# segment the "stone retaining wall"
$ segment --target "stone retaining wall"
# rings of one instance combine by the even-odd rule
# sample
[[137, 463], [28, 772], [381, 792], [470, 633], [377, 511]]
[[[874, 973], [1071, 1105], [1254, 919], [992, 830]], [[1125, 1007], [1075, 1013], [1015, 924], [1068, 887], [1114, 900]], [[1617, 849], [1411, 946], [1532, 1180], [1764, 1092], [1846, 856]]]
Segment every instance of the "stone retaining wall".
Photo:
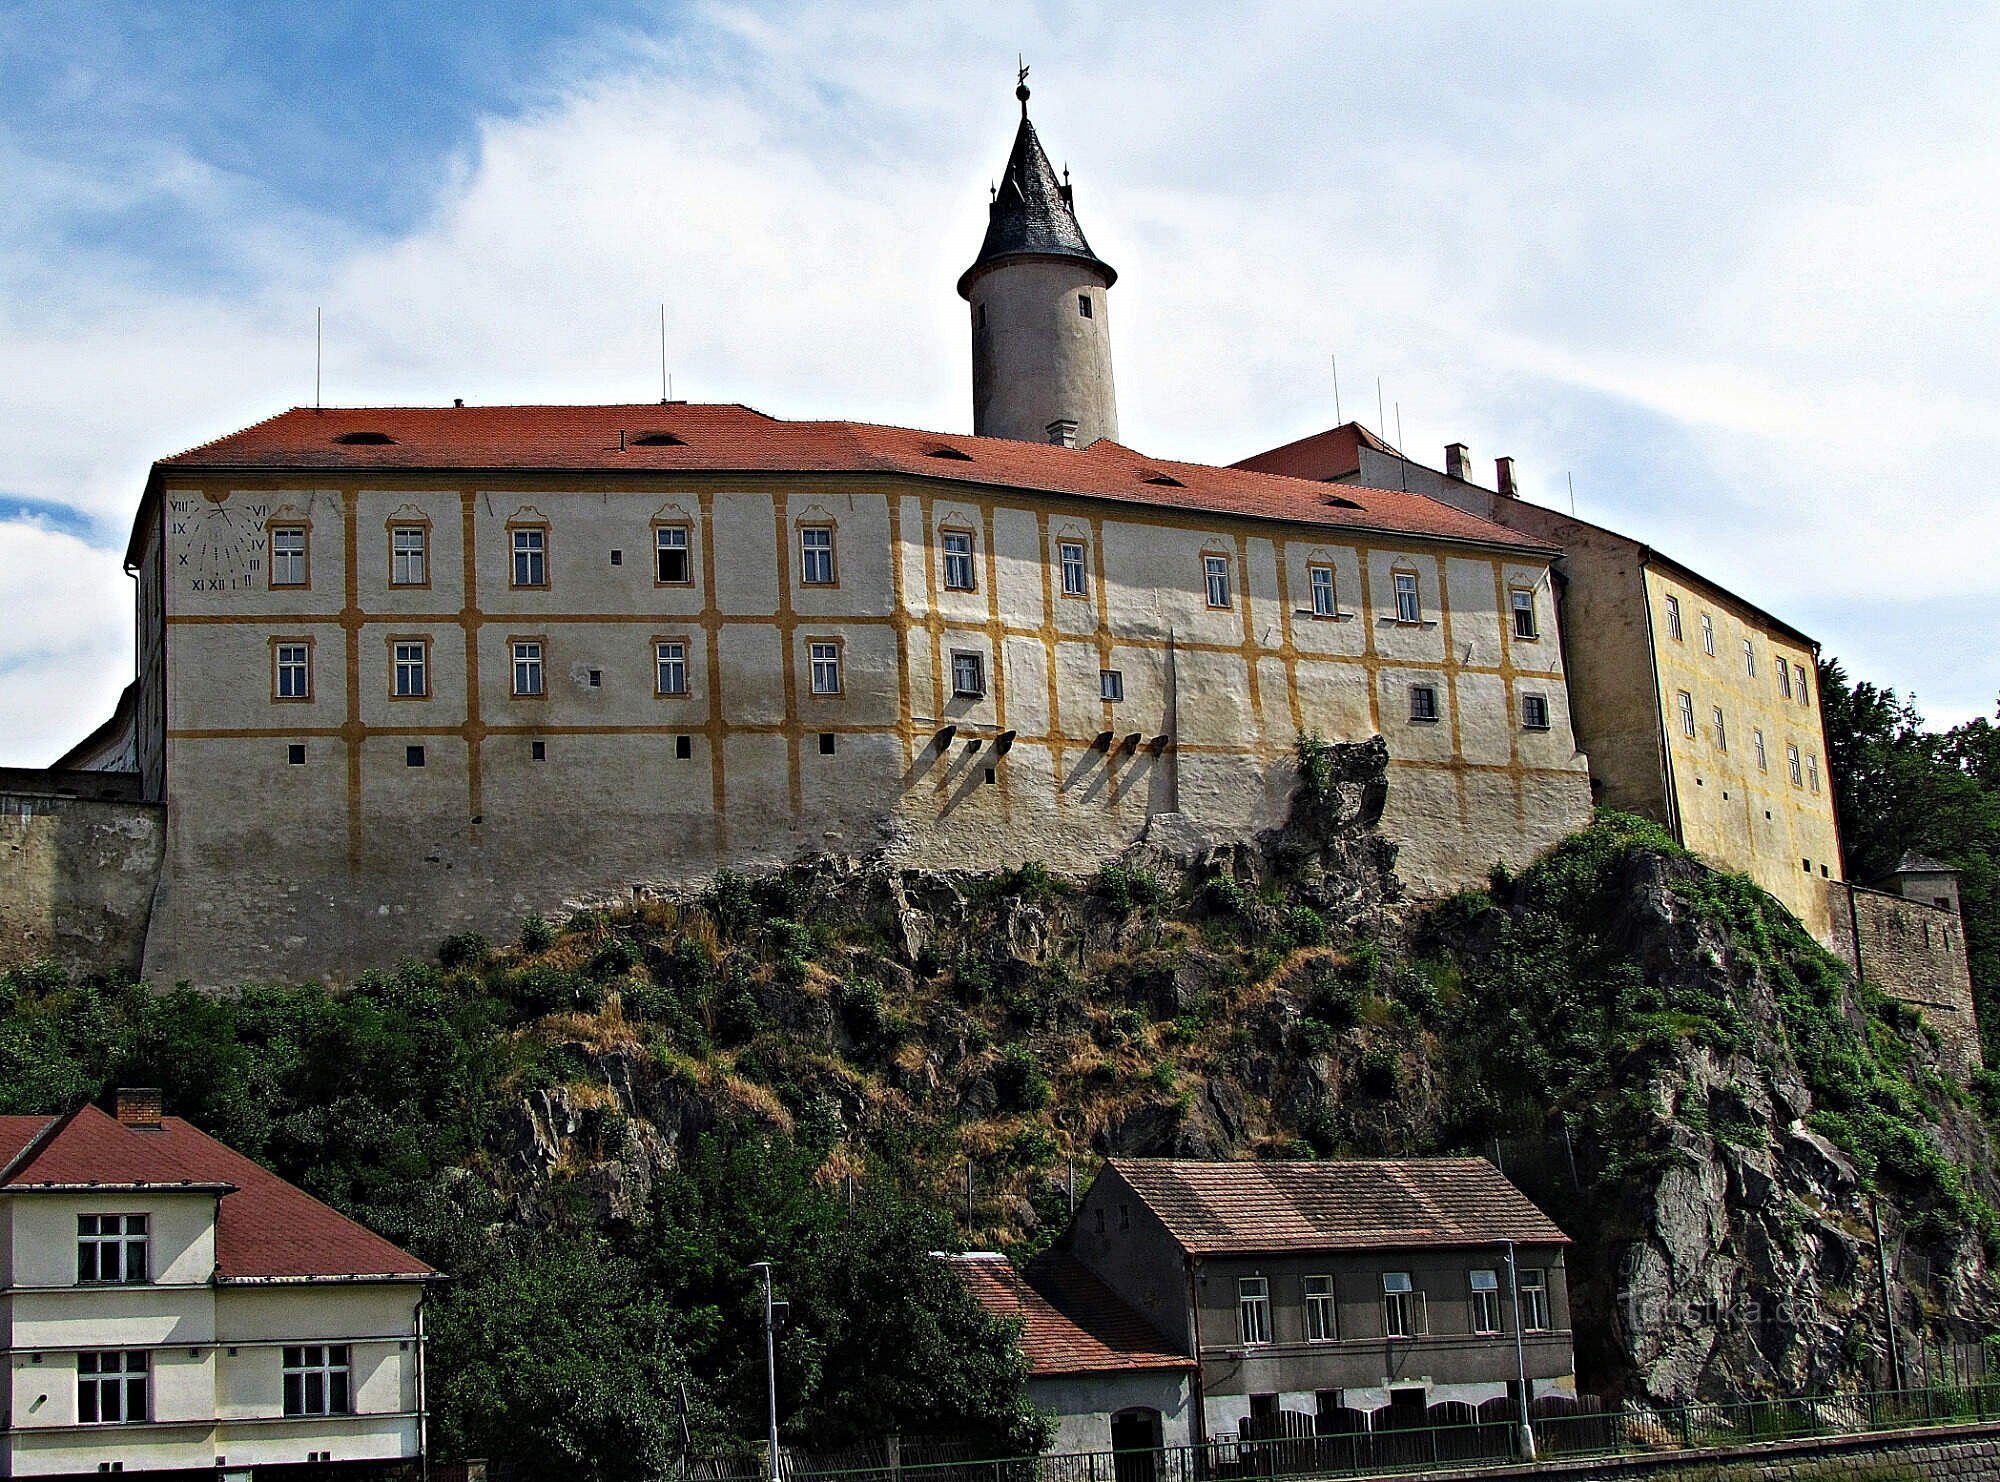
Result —
[[0, 769], [0, 971], [49, 957], [75, 972], [138, 976], [164, 847], [164, 808], [138, 799], [137, 779], [123, 774]]
[[1962, 924], [1958, 912], [1886, 892], [1832, 880], [1827, 886], [1833, 950], [1880, 992], [1920, 1009], [1926, 1022], [1938, 1033], [1947, 1067], [1964, 1080], [1982, 1068], [1979, 1033]]

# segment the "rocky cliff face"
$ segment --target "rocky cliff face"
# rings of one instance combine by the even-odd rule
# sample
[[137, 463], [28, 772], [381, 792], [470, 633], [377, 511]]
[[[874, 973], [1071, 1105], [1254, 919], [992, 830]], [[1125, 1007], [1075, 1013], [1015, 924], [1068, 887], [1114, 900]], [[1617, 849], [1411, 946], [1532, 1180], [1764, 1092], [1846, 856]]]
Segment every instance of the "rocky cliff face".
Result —
[[609, 997], [591, 1013], [552, 1017], [545, 1031], [569, 1073], [524, 1095], [490, 1140], [494, 1177], [522, 1220], [582, 1195], [600, 1223], [628, 1220], [680, 1150], [708, 1131], [816, 1125], [836, 1140], [830, 1178], [884, 1149], [963, 1219], [972, 1242], [1035, 1245], [1067, 1214], [1064, 1186], [1103, 1154], [1290, 1157], [1482, 1151], [1498, 1157], [1576, 1239], [1570, 1271], [1584, 1384], [1666, 1404], [1722, 1394], [1857, 1387], [1887, 1379], [1888, 1336], [1871, 1206], [1879, 1202], [1900, 1348], [1978, 1334], [2000, 1315], [1988, 1250], [1999, 1189], [1987, 1124], [1961, 1091], [1938, 1076], [1937, 1049], [1918, 1025], [1859, 990], [1770, 900], [1711, 872], [1641, 825], [1604, 824], [1488, 894], [1421, 911], [1405, 902], [1378, 833], [1387, 761], [1380, 743], [1309, 752], [1292, 825], [1257, 840], [1199, 837], [1164, 819], [1123, 863], [1087, 881], [1060, 881], [1031, 866], [984, 877], [821, 858], [761, 882], [723, 881], [709, 896], [576, 922], [556, 951], [597, 965]]

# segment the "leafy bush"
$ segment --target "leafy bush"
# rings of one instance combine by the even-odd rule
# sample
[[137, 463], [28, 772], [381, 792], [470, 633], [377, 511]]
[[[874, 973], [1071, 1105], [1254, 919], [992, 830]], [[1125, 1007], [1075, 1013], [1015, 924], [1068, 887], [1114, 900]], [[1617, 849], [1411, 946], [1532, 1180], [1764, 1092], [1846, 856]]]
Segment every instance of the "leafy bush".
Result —
[[1007, 1109], [1022, 1111], [1037, 1111], [1048, 1105], [1053, 1093], [1051, 1084], [1026, 1045], [1016, 1042], [1004, 1047], [997, 1060], [994, 1072], [995, 1089]]
[[1098, 870], [1093, 882], [1093, 891], [1126, 915], [1138, 910], [1157, 908], [1166, 898], [1165, 888], [1157, 875], [1143, 868], [1107, 863]]
[[523, 951], [533, 953], [545, 951], [554, 945], [557, 935], [554, 925], [538, 914], [532, 914], [523, 919], [520, 929], [519, 942]]
[[438, 955], [440, 965], [447, 970], [476, 969], [484, 965], [490, 956], [491, 948], [486, 938], [475, 932], [464, 932], [447, 937], [440, 945]]

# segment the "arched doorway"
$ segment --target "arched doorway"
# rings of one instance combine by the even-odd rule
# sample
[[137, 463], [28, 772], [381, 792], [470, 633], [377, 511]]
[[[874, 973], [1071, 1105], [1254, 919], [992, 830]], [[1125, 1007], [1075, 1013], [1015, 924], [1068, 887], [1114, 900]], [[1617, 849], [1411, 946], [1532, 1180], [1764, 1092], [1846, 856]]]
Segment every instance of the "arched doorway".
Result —
[[1111, 1443], [1114, 1454], [1115, 1482], [1157, 1482], [1162, 1435], [1162, 1417], [1157, 1409], [1139, 1407], [1116, 1412], [1110, 1419]]

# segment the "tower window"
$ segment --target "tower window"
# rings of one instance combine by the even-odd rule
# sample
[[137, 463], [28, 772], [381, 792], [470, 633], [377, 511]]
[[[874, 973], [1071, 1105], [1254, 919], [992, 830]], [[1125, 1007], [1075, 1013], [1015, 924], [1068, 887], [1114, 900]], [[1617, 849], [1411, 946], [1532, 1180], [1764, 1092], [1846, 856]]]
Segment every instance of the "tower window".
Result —
[[1078, 294], [1078, 316], [1087, 319], [1094, 317], [1091, 301], [1087, 294]]
[[546, 742], [539, 740], [531, 741], [531, 760], [540, 761], [546, 759]]
[[655, 526], [656, 554], [656, 585], [692, 585], [692, 578], [690, 557], [690, 527], [683, 523], [664, 523]]
[[1535, 640], [1538, 636], [1533, 589], [1516, 588], [1511, 591], [1510, 599], [1513, 622], [1513, 636], [1520, 640]]
[[944, 585], [947, 590], [972, 591], [976, 589], [972, 534], [968, 531], [941, 531], [944, 573]]
[[1336, 595], [1334, 581], [1334, 568], [1329, 564], [1309, 564], [1307, 568], [1311, 598], [1311, 611], [1314, 616], [1329, 618], [1337, 615]]
[[306, 760], [306, 746], [301, 743], [293, 743], [288, 746], [288, 765], [304, 765]]
[[1522, 697], [1522, 724], [1525, 729], [1536, 730], [1550, 730], [1550, 716], [1547, 698], [1539, 694], [1527, 694]]
[[808, 586], [831, 586], [836, 584], [835, 570], [834, 531], [831, 525], [800, 526], [801, 584]]
[[680, 735], [675, 737], [675, 760], [690, 760], [692, 755], [692, 738], [687, 735]]
[[1079, 541], [1061, 541], [1058, 545], [1062, 595], [1082, 598], [1088, 594], [1085, 544]]
[[1411, 572], [1395, 572], [1393, 579], [1396, 607], [1395, 620], [1400, 623], [1417, 624], [1423, 620], [1417, 573]]
[[1439, 720], [1437, 692], [1434, 686], [1415, 685], [1410, 688], [1410, 719], [1414, 722], [1433, 723]]
[[420, 768], [425, 765], [425, 748], [420, 745], [406, 746], [406, 767]]
[[836, 755], [836, 733], [818, 733], [818, 750], [821, 755]]
[[816, 695], [836, 695], [841, 692], [840, 649], [835, 642], [813, 642], [808, 645], [811, 692]]
[[1205, 554], [1203, 559], [1207, 607], [1225, 610], [1231, 606], [1231, 586], [1228, 560], [1224, 555]]
[[1122, 671], [1115, 669], [1102, 669], [1100, 673], [1100, 697], [1103, 701], [1111, 703], [1121, 702], [1124, 698], [1124, 689]]
[[983, 696], [985, 692], [983, 668], [983, 655], [977, 652], [954, 651], [952, 655], [953, 692], [956, 697], [975, 698]]

